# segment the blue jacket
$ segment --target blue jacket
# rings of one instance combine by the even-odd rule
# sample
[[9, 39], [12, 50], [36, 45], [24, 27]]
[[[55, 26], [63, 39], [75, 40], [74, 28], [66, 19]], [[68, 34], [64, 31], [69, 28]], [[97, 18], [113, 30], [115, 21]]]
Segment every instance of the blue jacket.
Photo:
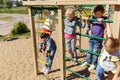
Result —
[[39, 51], [43, 50], [42, 49], [42, 47], [45, 43], [46, 47], [46, 49], [44, 49], [48, 52], [52, 52], [50, 51], [52, 50], [56, 51], [57, 47], [55, 42], [52, 38], [48, 37], [47, 37], [46, 41], [43, 41], [39, 43]]
[[74, 19], [71, 21], [70, 21], [66, 19], [64, 21], [64, 25], [65, 27], [64, 32], [70, 34], [75, 34], [76, 30], [76, 26], [79, 26], [81, 29], [81, 27], [85, 27], [85, 23], [82, 23], [76, 19]]

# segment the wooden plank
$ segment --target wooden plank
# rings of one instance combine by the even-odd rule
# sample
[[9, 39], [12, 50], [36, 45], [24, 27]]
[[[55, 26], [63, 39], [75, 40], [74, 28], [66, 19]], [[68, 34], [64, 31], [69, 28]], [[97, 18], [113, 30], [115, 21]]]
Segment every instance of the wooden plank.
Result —
[[58, 21], [59, 28], [58, 29], [59, 33], [58, 31], [59, 35], [59, 40], [58, 38], [59, 42], [59, 46], [58, 46], [60, 57], [60, 71], [61, 79], [59, 80], [64, 80], [64, 79], [66, 76], [66, 71], [64, 69], [65, 65], [66, 66], [64, 57], [65, 53], [64, 42], [64, 36], [63, 29], [64, 29], [63, 25], [64, 27], [63, 22], [62, 16], [64, 12], [64, 7], [62, 6], [57, 6], [59, 7], [58, 12], [58, 19], [59, 23]]
[[[114, 18], [113, 31], [113, 36], [114, 38], [118, 38], [120, 41], [120, 5], [116, 5], [115, 8], [114, 14]], [[120, 50], [120, 46], [119, 44], [119, 48]]]
[[87, 4], [118, 4], [118, 1], [116, 0], [74, 0], [76, 1], [70, 0], [59, 0], [58, 2], [57, 0], [57, 5], [74, 5]]
[[38, 74], [38, 69], [37, 56], [37, 52], [36, 39], [35, 27], [34, 18], [31, 13], [31, 7], [28, 7], [29, 13], [29, 17], [31, 30], [32, 44], [33, 44], [34, 56], [33, 54], [34, 58], [35, 69], [35, 73]]
[[40, 1], [23, 1], [23, 5], [32, 5], [30, 6], [35, 5], [74, 5], [87, 4], [120, 4], [120, 1], [118, 0], [54, 0], [56, 1], [52, 0], [44, 0]]
[[44, 5], [56, 5], [56, 2], [54, 1], [49, 1], [45, 0], [47, 1], [23, 1], [23, 5], [35, 6]]
[[120, 5], [116, 5], [115, 8], [114, 14], [114, 18], [113, 31], [113, 36], [116, 38], [120, 39]]

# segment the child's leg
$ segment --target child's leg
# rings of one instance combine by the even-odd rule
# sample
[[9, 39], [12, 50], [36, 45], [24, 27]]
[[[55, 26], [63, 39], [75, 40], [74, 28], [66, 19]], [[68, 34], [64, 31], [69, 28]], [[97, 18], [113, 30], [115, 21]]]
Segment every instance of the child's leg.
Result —
[[72, 38], [74, 39], [71, 39], [71, 48], [73, 56], [71, 57], [76, 58], [77, 57], [76, 50], [76, 38]]
[[48, 63], [47, 67], [50, 71], [52, 64], [53, 60], [56, 50], [57, 49], [53, 50], [51, 48], [50, 55], [46, 57], [46, 62]]
[[67, 39], [66, 37], [65, 41], [66, 45], [66, 49], [69, 54], [70, 52], [71, 58], [73, 55], [71, 48], [71, 39]]
[[[93, 50], [93, 44], [94, 46], [93, 40], [89, 40], [89, 51], [92, 52]], [[90, 63], [91, 61], [91, 57], [94, 56], [90, 54], [88, 53], [87, 52], [86, 61], [86, 62]]]
[[[95, 42], [94, 45], [93, 52], [100, 53], [100, 52], [102, 48], [102, 43], [100, 42]], [[97, 66], [98, 58], [98, 56], [94, 55], [93, 56], [92, 64], [95, 66]]]
[[[92, 55], [88, 53], [87, 52], [86, 61], [80, 66], [84, 67], [88, 67], [90, 65], [91, 61], [91, 59], [93, 55]], [[94, 46], [93, 41], [93, 40], [90, 39], [89, 42], [89, 51], [92, 52], [93, 48], [93, 44]]]
[[97, 80], [106, 80], [104, 74], [104, 69], [99, 65], [101, 64], [98, 64], [96, 70], [96, 74]]
[[51, 67], [51, 63], [50, 56], [46, 56], [46, 61], [45, 59], [46, 63], [49, 63], [47, 64], [46, 65], [46, 71], [45, 69], [44, 73], [49, 73], [49, 72], [51, 68], [50, 65]]
[[45, 64], [43, 69], [44, 70], [40, 71], [44, 73], [47, 68], [47, 65]]

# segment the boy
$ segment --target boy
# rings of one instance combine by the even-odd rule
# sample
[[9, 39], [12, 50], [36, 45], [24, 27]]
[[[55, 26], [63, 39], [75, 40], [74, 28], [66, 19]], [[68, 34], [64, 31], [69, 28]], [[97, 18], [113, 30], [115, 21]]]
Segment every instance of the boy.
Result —
[[[94, 14], [93, 19], [97, 19], [99, 21], [97, 22], [90, 22], [89, 25], [92, 24], [91, 35], [91, 36], [95, 36], [98, 37], [103, 38], [104, 34], [104, 31], [106, 27], [107, 31], [108, 36], [111, 36], [111, 31], [108, 23], [105, 24], [101, 22], [103, 18], [104, 19], [107, 19], [107, 17], [103, 16], [104, 12], [104, 7], [101, 5], [97, 5], [94, 9]], [[86, 57], [86, 61], [80, 66], [85, 67], [91, 66], [88, 68], [88, 70], [92, 70], [96, 68], [98, 59], [98, 56], [94, 55], [88, 53]], [[89, 51], [91, 52], [95, 52], [100, 53], [100, 52], [102, 48], [102, 41], [97, 39], [91, 38], [90, 37], [89, 44]]]
[[55, 41], [51, 38], [50, 39], [50, 35], [46, 33], [41, 33], [41, 36], [40, 34], [41, 41], [39, 45], [39, 51], [45, 54], [46, 56], [46, 60], [45, 60], [47, 64], [45, 64], [45, 66], [43, 70], [41, 71], [44, 73], [48, 73], [50, 71], [52, 64], [55, 53], [57, 48], [56, 45]]

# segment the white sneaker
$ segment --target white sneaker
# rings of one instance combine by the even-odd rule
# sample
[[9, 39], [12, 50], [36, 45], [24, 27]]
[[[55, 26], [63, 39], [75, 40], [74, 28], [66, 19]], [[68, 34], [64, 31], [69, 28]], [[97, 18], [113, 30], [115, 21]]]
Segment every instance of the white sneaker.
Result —
[[90, 64], [88, 62], [84, 62], [81, 66], [82, 67], [88, 67]]
[[77, 60], [77, 58], [72, 58], [72, 59], [75, 63]]
[[93, 65], [92, 65], [87, 69], [90, 71], [95, 69], [97, 67]]
[[49, 73], [50, 69], [48, 67], [44, 72], [45, 74]]
[[44, 73], [46, 69], [46, 68], [45, 66], [41, 72], [43, 72]]

